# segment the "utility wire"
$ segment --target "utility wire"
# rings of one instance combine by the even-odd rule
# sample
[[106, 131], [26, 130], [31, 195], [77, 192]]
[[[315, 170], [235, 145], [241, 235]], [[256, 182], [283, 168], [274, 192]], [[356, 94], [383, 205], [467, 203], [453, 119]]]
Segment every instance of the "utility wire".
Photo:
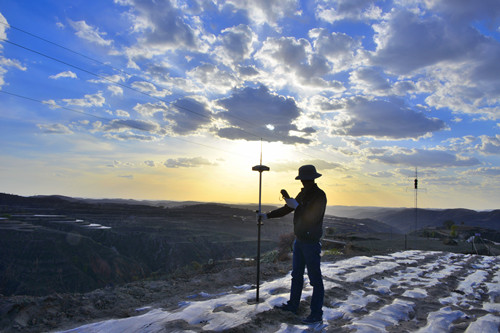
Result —
[[[88, 56], [84, 54], [59, 44], [37, 35], [16, 27], [4, 22], [0, 22], [2, 24], [16, 30], [43, 41], [56, 46], [70, 52], [102, 65], [106, 66], [112, 69], [120, 72], [130, 76], [134, 76], [134, 75], [114, 66], [105, 63], [97, 59]], [[255, 126], [257, 125], [246, 119], [232, 115], [233, 114], [228, 113], [228, 116], [242, 121]], [[171, 103], [180, 108], [189, 112], [190, 110], [181, 106], [176, 103]], [[141, 91], [138, 91], [151, 97], [165, 102], [165, 101], [149, 94], [145, 93]], [[261, 136], [242, 130], [246, 133], [254, 136], [260, 138]], [[147, 80], [144, 81], [152, 84], [156, 86], [154, 83]], [[112, 80], [111, 83], [118, 84]], [[137, 91], [131, 87], [129, 87], [133, 90]], [[91, 75], [96, 75], [95, 73]]]
[[109, 64], [103, 62], [99, 60], [88, 56], [84, 54], [77, 51], [71, 49], [55, 42], [51, 41], [47, 39], [17, 27], [11, 25], [5, 22], [0, 22], [0, 24], [2, 24], [10, 28], [21, 32], [50, 44], [58, 47], [67, 51], [75, 54], [87, 59], [95, 62], [101, 65], [106, 66], [127, 75], [133, 76], [133, 75], [119, 68], [117, 68]]
[[[37, 99], [18, 94], [3, 90], [0, 90], [0, 93], [6, 94], [18, 98], [23, 99], [42, 104], [46, 106], [52, 107], [60, 109], [64, 109], [69, 111], [82, 114], [93, 117], [106, 122], [111, 122], [116, 119], [113, 119], [99, 116], [86, 112], [63, 106], [59, 105], [53, 105]], [[178, 137], [168, 136], [170, 138], [201, 146], [207, 148], [224, 152], [230, 154], [234, 155], [238, 155], [246, 158], [250, 158], [250, 156], [226, 150], [209, 145], [200, 143], [182, 138]], [[142, 131], [144, 131], [144, 129], [131, 123], [125, 123], [124, 126]]]
[[[138, 89], [128, 85], [117, 82], [103, 75], [98, 74], [81, 67], [56, 58], [46, 54], [6, 39], [0, 38], [0, 40], [33, 53], [37, 54], [70, 67], [109, 82], [110, 83], [137, 92], [141, 94], [165, 103], [170, 103], [165, 100]], [[81, 53], [24, 30], [2, 22], [0, 22], [2, 24], [48, 43], [56, 46], [85, 58], [130, 76], [134, 75], [96, 59], [85, 55]], [[255, 134], [240, 127], [233, 127], [236, 129], [255, 138], [266, 139], [266, 141], [272, 142], [269, 137], [272, 137], [279, 141], [284, 141], [285, 137], [272, 133], [268, 133], [268, 136]], [[173, 102], [171, 104], [179, 109], [183, 110], [204, 118], [211, 120], [211, 117], [195, 111]], [[228, 112], [227, 116], [237, 119], [253, 126], [258, 126], [258, 125], [246, 119], [233, 115]], [[304, 155], [315, 159], [315, 157], [302, 152], [300, 153]], [[146, 80], [145, 82], [151, 83], [155, 86], [155, 84]], [[314, 149], [316, 148], [308, 147]]]

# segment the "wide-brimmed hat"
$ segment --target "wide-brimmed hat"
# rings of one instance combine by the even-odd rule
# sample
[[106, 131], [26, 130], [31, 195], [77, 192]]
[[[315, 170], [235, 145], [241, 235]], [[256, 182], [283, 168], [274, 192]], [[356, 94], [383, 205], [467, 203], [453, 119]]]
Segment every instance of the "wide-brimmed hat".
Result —
[[315, 166], [311, 165], [304, 165], [299, 168], [298, 172], [299, 172], [297, 177], [294, 179], [299, 180], [313, 180], [317, 178], [321, 177], [321, 174], [317, 172]]

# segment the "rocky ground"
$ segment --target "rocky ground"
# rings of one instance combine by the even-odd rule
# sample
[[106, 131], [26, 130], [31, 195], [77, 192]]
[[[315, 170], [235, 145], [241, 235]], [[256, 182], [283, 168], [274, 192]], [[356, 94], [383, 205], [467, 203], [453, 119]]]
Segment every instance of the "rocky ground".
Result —
[[[43, 297], [21, 296], [1, 297], [0, 302], [0, 332], [44, 332], [65, 329], [108, 318], [124, 318], [137, 315], [152, 307], [159, 307], [167, 309], [177, 307], [179, 302], [186, 299], [195, 299], [200, 292], [215, 294], [226, 292], [234, 286], [246, 284], [256, 284], [256, 265], [252, 262], [238, 261], [234, 260], [217, 263], [200, 267], [180, 270], [173, 274], [159, 279], [140, 281], [119, 286], [100, 289], [87, 293], [62, 293]], [[262, 281], [289, 273], [291, 262], [261, 264], [261, 277]]]

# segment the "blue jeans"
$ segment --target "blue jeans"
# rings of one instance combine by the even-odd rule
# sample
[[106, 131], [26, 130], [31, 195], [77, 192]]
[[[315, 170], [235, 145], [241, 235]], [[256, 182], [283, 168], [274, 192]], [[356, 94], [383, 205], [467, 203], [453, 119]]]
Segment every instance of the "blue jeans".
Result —
[[313, 291], [310, 308], [311, 308], [311, 314], [322, 316], [323, 312], [322, 310], [324, 295], [324, 289], [320, 265], [321, 257], [320, 258], [321, 248], [321, 242], [311, 243], [302, 242], [296, 239], [293, 248], [293, 257], [292, 280], [289, 304], [297, 309], [299, 305], [303, 288], [305, 267], [307, 270], [310, 283], [313, 287]]

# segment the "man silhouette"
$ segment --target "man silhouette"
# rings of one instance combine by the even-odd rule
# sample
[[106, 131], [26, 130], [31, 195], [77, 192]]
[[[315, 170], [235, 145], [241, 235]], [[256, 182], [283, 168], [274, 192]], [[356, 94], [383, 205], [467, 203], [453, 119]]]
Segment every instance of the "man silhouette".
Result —
[[294, 211], [294, 219], [293, 217], [295, 239], [293, 249], [293, 258], [292, 279], [290, 295], [289, 301], [282, 305], [275, 307], [281, 310], [297, 313], [300, 302], [304, 280], [304, 274], [306, 266], [310, 283], [313, 287], [313, 292], [310, 307], [311, 311], [309, 316], [301, 321], [304, 323], [310, 324], [321, 322], [323, 313], [322, 309], [324, 296], [324, 289], [320, 266], [321, 256], [320, 258], [321, 246], [320, 240], [323, 232], [323, 219], [327, 201], [325, 194], [314, 181], [321, 176], [313, 165], [304, 165], [299, 168], [298, 175], [295, 179], [301, 180], [303, 187], [299, 194], [295, 198], [285, 198], [287, 204], [282, 207], [265, 214], [260, 215], [265, 219], [281, 217]]

